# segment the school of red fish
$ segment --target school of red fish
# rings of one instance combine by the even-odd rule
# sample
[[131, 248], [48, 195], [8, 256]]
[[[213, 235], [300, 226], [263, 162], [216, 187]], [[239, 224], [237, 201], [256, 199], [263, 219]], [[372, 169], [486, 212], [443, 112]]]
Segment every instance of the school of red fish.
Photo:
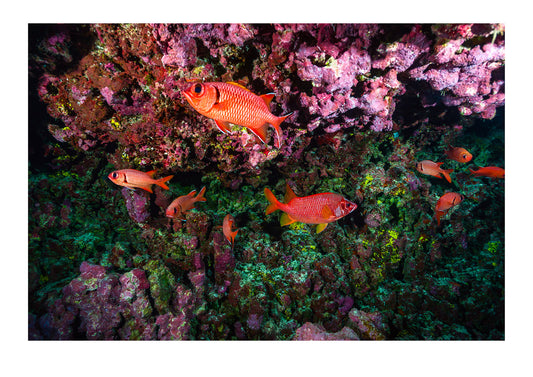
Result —
[[[275, 95], [271, 93], [258, 96], [236, 82], [193, 83], [183, 92], [185, 99], [200, 114], [214, 120], [216, 127], [225, 134], [231, 133], [231, 124], [248, 128], [262, 143], [267, 143], [267, 132], [269, 126], [273, 127], [276, 135], [274, 144], [277, 149], [282, 145], [283, 135], [280, 124], [293, 113], [278, 117], [270, 112], [270, 103]], [[316, 232], [321, 233], [328, 224], [336, 221], [349, 214], [357, 208], [357, 204], [350, 201], [338, 194], [329, 192], [298, 197], [287, 183], [284, 202], [279, 202], [269, 188], [265, 188], [264, 193], [269, 203], [265, 212], [267, 216], [277, 210], [281, 210], [280, 225], [284, 226], [296, 222], [317, 225]], [[155, 170], [144, 172], [133, 169], [123, 169], [111, 172], [107, 177], [115, 184], [132, 189], [140, 188], [153, 194], [152, 185], [157, 185], [168, 191], [167, 182], [172, 179], [173, 175], [154, 180]], [[196, 196], [196, 189], [186, 195], [176, 197], [164, 212], [167, 218], [184, 221], [189, 210], [193, 209], [196, 202], [203, 202], [207, 200], [204, 196], [206, 189], [204, 186]], [[434, 217], [440, 227], [440, 219], [452, 208], [460, 203], [465, 198], [462, 194], [448, 191], [437, 200]], [[416, 163], [416, 170], [422, 174], [445, 179], [448, 183], [452, 182], [450, 174], [454, 169], [442, 169], [443, 162], [424, 160]], [[223, 220], [222, 231], [232, 249], [239, 229], [235, 228], [235, 220], [231, 214], [227, 214]], [[473, 159], [472, 154], [463, 148], [450, 146], [444, 153], [448, 158], [461, 163], [468, 163]], [[504, 169], [493, 166], [480, 167], [475, 171], [469, 168], [472, 175], [493, 178], [504, 178]]]
[[[461, 203], [464, 199], [464, 195], [453, 192], [447, 192], [439, 198], [435, 207], [435, 212], [434, 217], [437, 221], [437, 225], [440, 226], [440, 219], [452, 208]], [[444, 178], [450, 183], [452, 182], [450, 174], [455, 170], [451, 169], [442, 169], [441, 166], [445, 162], [435, 162], [428, 160], [417, 162], [415, 166], [418, 172], [438, 178]], [[471, 161], [473, 157], [471, 153], [462, 147], [454, 147], [449, 145], [448, 150], [444, 152], [448, 159], [454, 160], [461, 163], [466, 163]], [[472, 175], [482, 177], [499, 178], [503, 180], [505, 173], [503, 168], [492, 166], [480, 167], [475, 171], [469, 168]]]

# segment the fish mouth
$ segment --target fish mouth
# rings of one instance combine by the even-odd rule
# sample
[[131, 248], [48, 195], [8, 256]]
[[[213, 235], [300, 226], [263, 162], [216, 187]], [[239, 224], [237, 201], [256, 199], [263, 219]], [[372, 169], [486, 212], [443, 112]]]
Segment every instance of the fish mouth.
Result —
[[191, 102], [192, 98], [190, 92], [189, 94], [189, 89], [188, 89], [184, 91], [182, 91], [182, 94], [187, 98], [185, 99], [189, 102]]
[[353, 212], [354, 210], [358, 208], [358, 205], [356, 203], [350, 202], [353, 206], [349, 212], [347, 213], [349, 214]]

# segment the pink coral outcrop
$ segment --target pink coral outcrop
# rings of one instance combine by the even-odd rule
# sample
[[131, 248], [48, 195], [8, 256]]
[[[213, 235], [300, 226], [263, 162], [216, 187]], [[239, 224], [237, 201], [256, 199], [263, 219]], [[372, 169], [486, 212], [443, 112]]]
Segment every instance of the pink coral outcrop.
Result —
[[296, 334], [293, 340], [310, 340], [314, 341], [331, 340], [359, 340], [359, 338], [355, 332], [351, 329], [347, 327], [344, 327], [340, 330], [338, 332], [332, 333], [326, 331], [323, 326], [308, 322], [296, 330]]

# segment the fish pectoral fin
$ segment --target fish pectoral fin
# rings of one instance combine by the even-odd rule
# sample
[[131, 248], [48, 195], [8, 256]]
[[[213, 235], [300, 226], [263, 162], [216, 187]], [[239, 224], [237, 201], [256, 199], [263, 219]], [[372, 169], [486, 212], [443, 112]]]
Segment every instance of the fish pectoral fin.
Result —
[[218, 120], [215, 120], [215, 122], [217, 126], [218, 129], [225, 134], [227, 133], [231, 133], [231, 131], [229, 125], [231, 123]]
[[285, 226], [291, 224], [291, 223], [296, 222], [296, 220], [290, 217], [287, 213], [283, 213], [281, 216], [280, 221], [281, 226]]
[[317, 234], [321, 232], [325, 229], [328, 224], [326, 223], [321, 223], [323, 224], [318, 224], [316, 228], [316, 232]]
[[330, 219], [335, 217], [334, 213], [333, 212], [328, 205], [324, 205], [321, 211], [321, 214], [322, 218], [326, 219]]

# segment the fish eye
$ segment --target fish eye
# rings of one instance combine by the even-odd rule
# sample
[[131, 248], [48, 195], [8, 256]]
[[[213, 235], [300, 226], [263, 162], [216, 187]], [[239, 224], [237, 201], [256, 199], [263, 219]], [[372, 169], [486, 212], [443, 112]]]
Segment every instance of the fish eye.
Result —
[[201, 84], [196, 84], [194, 87], [194, 92], [197, 94], [201, 94], [202, 90], [203, 89]]
[[118, 178], [118, 173], [117, 172], [113, 172], [112, 174], [112, 178], [114, 179]]
[[462, 159], [467, 159], [467, 155], [465, 154], [464, 153], [462, 157], [464, 158]]
[[174, 207], [173, 210], [174, 214], [178, 213], [177, 212], [177, 207]]

